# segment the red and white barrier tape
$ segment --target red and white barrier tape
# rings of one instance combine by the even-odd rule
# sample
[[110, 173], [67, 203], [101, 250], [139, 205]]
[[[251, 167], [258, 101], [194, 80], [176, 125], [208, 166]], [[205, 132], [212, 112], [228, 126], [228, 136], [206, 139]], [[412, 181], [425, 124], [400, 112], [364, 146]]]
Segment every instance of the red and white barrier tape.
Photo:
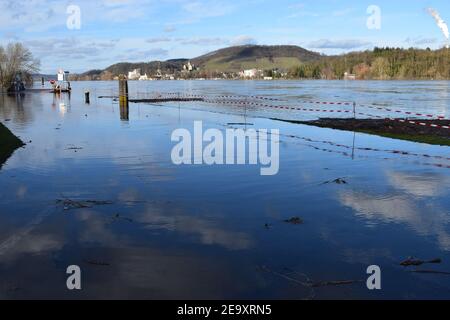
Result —
[[234, 95], [219, 95], [215, 96], [197, 95], [191, 94], [193, 95], [189, 95], [177, 93], [163, 93], [165, 94], [178, 96], [183, 97], [191, 97], [209, 99], [207, 98], [226, 99], [237, 99], [248, 98], [260, 100], [273, 101], [285, 101], [285, 100], [260, 96], [254, 96]]
[[[436, 158], [440, 159], [449, 160], [449, 158], [438, 156], [434, 156], [423, 154], [423, 155], [405, 152], [406, 151], [389, 150], [385, 150], [366, 148], [354, 148], [350, 146], [340, 145], [342, 144], [336, 144], [332, 142], [321, 141], [317, 141], [307, 138], [295, 136], [287, 136], [293, 138], [298, 138], [304, 140], [308, 142], [315, 142], [328, 143], [328, 144], [340, 147], [344, 147], [348, 149], [363, 150], [368, 150], [388, 152], [396, 154], [404, 155], [408, 155], [421, 156], [428, 158]], [[355, 155], [349, 152], [324, 148], [309, 144], [305, 144], [299, 143], [301, 145], [307, 146], [317, 150], [330, 153], [334, 153], [343, 155], [347, 157], [354, 157]], [[450, 169], [450, 165], [446, 164], [438, 163], [431, 163], [415, 161], [415, 163], [422, 165], [431, 166], [441, 168], [445, 168]], [[360, 155], [356, 155], [356, 157], [361, 158], [370, 158], [372, 157]], [[397, 159], [391, 158], [385, 158], [382, 160], [395, 160]], [[283, 134], [278, 134], [281, 136]]]
[[[444, 129], [450, 129], [450, 126], [434, 124], [435, 123], [427, 123], [419, 121], [415, 121], [403, 119], [390, 118], [386, 118], [386, 120], [395, 121], [401, 122], [402, 123], [418, 125], [423, 126], [427, 126], [435, 128]], [[439, 119], [434, 119], [437, 120], [441, 120]]]
[[340, 105], [351, 106], [354, 104], [351, 102], [333, 102], [315, 101], [303, 100], [298, 102], [302, 103], [315, 104], [332, 105]]
[[[286, 106], [278, 106], [263, 104], [252, 102], [238, 101], [234, 102], [226, 101], [219, 101], [205, 100], [205, 102], [208, 102], [224, 104], [246, 105], [266, 107], [277, 109], [289, 110], [300, 111], [317, 112], [324, 113], [326, 112], [331, 113], [354, 113], [350, 110], [335, 110], [333, 109], [329, 110], [319, 109], [305, 108]], [[418, 125], [423, 126], [428, 126], [433, 128], [442, 129], [450, 129], [450, 126], [436, 124], [434, 123], [427, 123], [420, 121], [416, 121], [403, 119], [399, 119], [387, 117], [380, 116], [366, 113], [356, 112], [357, 115], [367, 116], [375, 118], [388, 120], [391, 121], [397, 121], [403, 123]], [[443, 120], [441, 119], [434, 119], [437, 120]]]
[[374, 106], [362, 104], [357, 106], [364, 107], [379, 110], [397, 113], [402, 113], [408, 115], [426, 117], [431, 118], [435, 118], [441, 120], [449, 120], [444, 117], [446, 116], [439, 115], [435, 115], [423, 113], [419, 113], [407, 111], [396, 109], [387, 108]]
[[[219, 95], [215, 96], [197, 95], [189, 95], [177, 93], [169, 93], [171, 92], [163, 94], [173, 95], [177, 95], [181, 97], [191, 97], [208, 99], [215, 98], [223, 99], [230, 98], [249, 98], [262, 100], [273, 101], [286, 101], [281, 99], [258, 96], [231, 95]], [[430, 118], [434, 118], [442, 120], [449, 120], [445, 116], [441, 115], [436, 115], [424, 113], [420, 113], [407, 111], [404, 110], [381, 107], [374, 105], [361, 104], [357, 104], [358, 107], [365, 107], [373, 109], [391, 112], [400, 113], [407, 114], [405, 115], [420, 116]], [[342, 102], [322, 101], [300, 100], [299, 103], [315, 104], [332, 105], [338, 105], [351, 106], [355, 103], [351, 102]]]
[[[212, 103], [227, 104], [232, 105], [243, 105], [258, 106], [285, 110], [302, 111], [313, 112], [317, 112], [340, 113], [353, 113], [353, 111], [351, 110], [325, 109], [320, 109], [306, 108], [287, 106], [270, 105], [264, 104], [260, 104], [255, 102], [235, 101], [237, 102], [227, 101], [204, 100], [205, 102]], [[355, 114], [359, 115], [368, 116], [383, 119], [385, 118], [375, 115], [358, 112]]]
[[[211, 97], [198, 95], [183, 95], [179, 98], [203, 98], [205, 103], [215, 103], [229, 105], [240, 105], [257, 106], [282, 110], [302, 111], [324, 113], [344, 113], [351, 114], [355, 112], [351, 110], [329, 109], [319, 109], [298, 107], [292, 106], [272, 105], [249, 101], [229, 100], [228, 101], [211, 99]], [[373, 118], [384, 119], [388, 121], [397, 121], [402, 123], [411, 124], [422, 126], [427, 126], [439, 129], [450, 129], [450, 126], [424, 122], [419, 120], [414, 120], [400, 119], [364, 113], [360, 112], [356, 112], [357, 115], [368, 116]], [[404, 113], [410, 115], [433, 117], [433, 115], [396, 110], [388, 108], [375, 107], [366, 105], [359, 105], [359, 106], [399, 113]], [[352, 105], [351, 103], [345, 102], [322, 102], [304, 101], [302, 102], [329, 105]], [[246, 97], [244, 96], [217, 96], [222, 98], [231, 97]], [[442, 116], [438, 116], [438, 119], [433, 120], [448, 120]], [[262, 99], [271, 100], [270, 98], [258, 97]], [[249, 98], [254, 98], [257, 96], [249, 96]], [[173, 93], [165, 93], [169, 95]], [[277, 101], [276, 99], [272, 99], [273, 101]]]
[[449, 157], [440, 156], [436, 155], [422, 154], [406, 151], [398, 150], [386, 149], [382, 149], [366, 147], [355, 147], [338, 143], [332, 141], [322, 140], [315, 140], [310, 138], [293, 135], [278, 134], [281, 136], [297, 139], [303, 140], [309, 142], [326, 144], [347, 149], [353, 149], [361, 151], [383, 152], [387, 153], [396, 154], [404, 156], [411, 156], [428, 158], [433, 158], [441, 160], [445, 160], [450, 161]]

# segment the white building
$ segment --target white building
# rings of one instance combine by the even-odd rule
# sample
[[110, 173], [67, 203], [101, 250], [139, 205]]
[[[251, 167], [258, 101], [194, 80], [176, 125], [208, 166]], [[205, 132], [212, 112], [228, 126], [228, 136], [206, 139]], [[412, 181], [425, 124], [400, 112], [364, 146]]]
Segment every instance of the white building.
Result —
[[254, 69], [247, 69], [249, 70], [244, 70], [239, 73], [239, 76], [242, 78], [251, 79], [256, 78], [262, 76], [262, 70]]
[[143, 74], [145, 75], [141, 75], [138, 80], [140, 81], [144, 81], [151, 80], [147, 75], [148, 74]]
[[356, 80], [356, 75], [354, 74], [350, 74], [347, 72], [345, 72], [344, 75], [344, 79], [347, 80]]
[[186, 65], [183, 65], [183, 70], [186, 71], [191, 72], [195, 70], [196, 69], [195, 65], [191, 64], [190, 60]]
[[137, 80], [141, 77], [140, 70], [141, 69], [134, 69], [134, 70], [128, 73], [128, 79], [131, 80]]

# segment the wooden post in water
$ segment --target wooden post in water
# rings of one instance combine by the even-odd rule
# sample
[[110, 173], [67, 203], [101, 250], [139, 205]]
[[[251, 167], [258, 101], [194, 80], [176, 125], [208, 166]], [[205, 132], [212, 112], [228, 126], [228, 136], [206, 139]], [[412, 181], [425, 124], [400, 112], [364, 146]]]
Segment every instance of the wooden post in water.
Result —
[[356, 119], [356, 102], [353, 102], [353, 109], [354, 119]]
[[120, 75], [119, 78], [119, 96], [120, 116], [121, 120], [129, 120], [129, 115], [128, 86], [127, 79], [125, 75]]

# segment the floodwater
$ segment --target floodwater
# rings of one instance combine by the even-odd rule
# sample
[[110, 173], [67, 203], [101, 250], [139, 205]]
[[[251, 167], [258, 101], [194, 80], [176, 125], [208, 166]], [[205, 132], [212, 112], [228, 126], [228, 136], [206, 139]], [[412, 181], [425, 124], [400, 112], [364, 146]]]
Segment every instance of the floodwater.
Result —
[[[253, 105], [246, 106], [198, 103], [130, 104], [128, 115], [121, 113], [116, 101], [97, 97], [118, 94], [117, 82], [74, 82], [72, 96], [35, 92], [19, 97], [0, 96], [0, 120], [28, 145], [15, 152], [0, 170], [0, 299], [51, 298], [74, 299], [82, 298], [201, 299], [450, 299], [450, 275], [410, 272], [414, 270], [450, 272], [450, 148], [395, 140], [362, 134], [283, 123], [269, 118], [300, 120], [334, 115], [303, 111], [282, 110]], [[269, 104], [307, 105], [297, 101], [346, 101], [382, 105], [388, 108], [450, 116], [450, 82], [378, 82], [282, 81], [276, 82], [174, 81], [169, 82], [130, 82], [130, 96], [140, 97], [177, 92], [199, 95], [249, 95], [277, 98], [285, 102], [262, 102]], [[195, 120], [202, 120], [205, 128], [227, 129], [227, 123], [248, 123], [247, 128], [280, 129], [280, 170], [276, 176], [261, 176], [259, 165], [176, 166], [171, 162], [172, 131], [179, 128], [192, 129]], [[66, 268], [77, 264], [82, 270], [82, 291], [68, 291]], [[382, 290], [369, 291], [366, 285], [367, 269], [371, 264], [381, 267]], [[404, 268], [398, 264], [409, 257], [425, 260], [440, 258], [443, 263]], [[335, 286], [325, 285], [313, 288], [308, 284], [344, 280], [363, 280], [351, 284]], [[305, 223], [297, 225], [283, 222], [293, 217], [300, 217]], [[84, 89], [91, 91], [91, 104], [84, 104]], [[324, 183], [340, 178], [348, 183]], [[78, 207], [67, 200], [83, 201]], [[380, 111], [363, 109], [370, 112], [385, 115]]]

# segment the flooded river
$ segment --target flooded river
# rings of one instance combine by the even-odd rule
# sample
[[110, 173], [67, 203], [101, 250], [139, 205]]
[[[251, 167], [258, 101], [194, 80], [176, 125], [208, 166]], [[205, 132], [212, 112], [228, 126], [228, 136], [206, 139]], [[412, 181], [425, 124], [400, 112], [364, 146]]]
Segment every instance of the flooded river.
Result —
[[[254, 105], [243, 106], [196, 102], [153, 104], [130, 104], [129, 113], [124, 116], [115, 100], [98, 97], [117, 95], [118, 82], [74, 82], [72, 96], [37, 92], [18, 97], [0, 96], [0, 121], [27, 144], [16, 151], [0, 169], [0, 298], [51, 298], [234, 299], [450, 299], [450, 276], [433, 272], [450, 272], [450, 148], [396, 140], [363, 134], [284, 123], [269, 118], [301, 120], [333, 115], [312, 111], [281, 110]], [[450, 116], [450, 82], [247, 81], [157, 81], [151, 82], [130, 82], [130, 96], [140, 98], [177, 92], [192, 95], [219, 95], [258, 96], [282, 100], [262, 103], [309, 106], [298, 101], [355, 102], [405, 111]], [[224, 130], [232, 123], [247, 123], [246, 128], [279, 129], [279, 173], [272, 176], [262, 176], [256, 165], [174, 165], [171, 159], [172, 131], [181, 128], [193, 129], [194, 121], [200, 120], [205, 128]], [[82, 291], [68, 291], [66, 268], [76, 264], [82, 269]], [[372, 265], [380, 266], [382, 274], [382, 290], [368, 291], [366, 269]], [[399, 266], [408, 257], [429, 260], [440, 258], [443, 263], [409, 267]], [[391, 115], [388, 111], [357, 109], [370, 114]], [[84, 104], [84, 90], [91, 92], [91, 104]], [[294, 217], [302, 218], [303, 224], [285, 222]], [[344, 280], [355, 281], [345, 285], [329, 285]]]

